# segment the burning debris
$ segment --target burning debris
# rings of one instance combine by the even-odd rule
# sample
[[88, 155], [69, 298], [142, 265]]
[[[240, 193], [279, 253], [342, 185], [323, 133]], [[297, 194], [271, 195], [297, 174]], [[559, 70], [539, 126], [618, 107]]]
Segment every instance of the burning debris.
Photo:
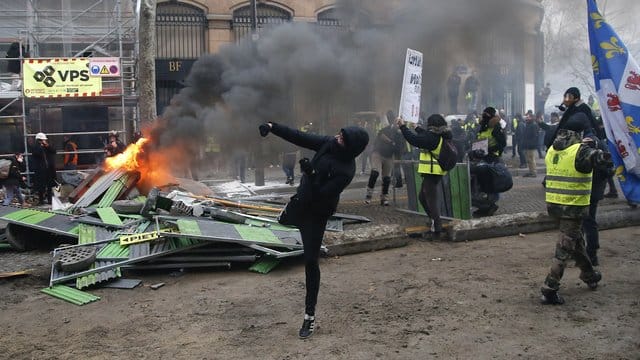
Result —
[[283, 258], [301, 255], [303, 250], [299, 230], [278, 224], [275, 218], [283, 206], [248, 200], [239, 201], [214, 196], [210, 189], [172, 175], [171, 164], [181, 153], [167, 150], [158, 151], [151, 139], [141, 138], [122, 153], [107, 159], [102, 167], [94, 170], [69, 196], [70, 203], [64, 210], [50, 211], [0, 207], [0, 218], [9, 222], [6, 231], [7, 240], [15, 249], [24, 251], [38, 247], [59, 246], [53, 250], [50, 285], [44, 292], [77, 304], [84, 304], [98, 299], [63, 285], [72, 282], [77, 290], [97, 285], [104, 285], [121, 278], [123, 269], [153, 269], [230, 268], [233, 264], [254, 263], [252, 270], [264, 273], [269, 271]]

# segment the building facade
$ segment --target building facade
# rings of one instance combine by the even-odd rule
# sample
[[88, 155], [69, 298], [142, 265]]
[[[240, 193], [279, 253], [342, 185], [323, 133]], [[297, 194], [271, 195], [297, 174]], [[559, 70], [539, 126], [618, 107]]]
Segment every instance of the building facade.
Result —
[[[398, 22], [412, 22], [411, 8], [403, 8], [403, 1], [355, 1], [350, 15], [359, 19], [347, 25], [334, 0], [292, 0], [270, 1], [264, 0], [248, 1], [226, 0], [172, 0], [158, 2], [157, 11], [157, 72], [158, 108], [160, 114], [170, 99], [182, 86], [191, 66], [201, 54], [218, 52], [222, 46], [236, 42], [252, 34], [252, 4], [255, 3], [257, 33], [282, 23], [301, 22], [317, 25], [319, 29], [349, 31], [360, 25], [383, 30], [389, 29], [392, 39], [388, 44], [380, 44], [380, 53], [403, 53], [404, 48], [411, 47], [424, 53], [422, 108], [427, 112], [451, 113], [446, 85], [448, 75], [457, 71], [462, 81], [457, 109], [461, 114], [471, 111], [465, 101], [463, 86], [467, 77], [474, 73], [480, 82], [476, 111], [485, 105], [505, 109], [509, 115], [533, 109], [536, 91], [542, 88], [544, 80], [542, 63], [543, 39], [540, 26], [544, 12], [539, 0], [504, 1], [507, 15], [497, 15], [488, 22], [470, 16], [467, 27], [457, 24], [455, 18], [463, 11], [452, 8], [452, 21], [444, 22], [435, 29], [425, 26], [424, 32], [414, 26], [415, 40], [393, 41], [394, 27]], [[372, 74], [371, 100], [351, 110], [374, 111], [381, 114], [389, 108], [397, 110], [402, 74], [390, 71], [384, 74]], [[434, 9], [432, 13], [447, 16], [446, 9]]]

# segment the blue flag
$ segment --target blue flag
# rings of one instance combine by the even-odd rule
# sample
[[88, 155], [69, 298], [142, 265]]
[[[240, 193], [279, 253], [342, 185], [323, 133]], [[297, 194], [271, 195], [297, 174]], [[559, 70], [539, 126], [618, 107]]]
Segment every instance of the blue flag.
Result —
[[587, 0], [588, 8], [588, 27], [593, 74], [602, 117], [615, 167], [615, 173], [620, 182], [621, 188], [627, 200], [636, 203], [640, 203], [640, 156], [638, 144], [640, 144], [640, 68], [622, 41], [613, 29], [602, 16], [597, 7], [595, 0]]

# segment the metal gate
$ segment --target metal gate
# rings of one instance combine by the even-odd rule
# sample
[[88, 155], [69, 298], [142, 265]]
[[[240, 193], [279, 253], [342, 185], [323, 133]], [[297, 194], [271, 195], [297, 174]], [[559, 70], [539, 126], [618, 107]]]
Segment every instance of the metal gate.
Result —
[[[271, 5], [261, 3], [257, 5], [256, 17], [257, 19], [257, 29], [258, 33], [262, 29], [288, 22], [292, 20], [291, 14], [285, 10]], [[239, 41], [246, 36], [251, 34], [251, 27], [252, 23], [251, 16], [251, 6], [246, 6], [238, 9], [233, 12], [233, 21], [232, 25], [236, 41]]]
[[157, 112], [161, 114], [172, 98], [184, 86], [184, 82], [193, 64], [200, 55], [207, 52], [208, 23], [206, 14], [203, 10], [188, 4], [173, 1], [158, 4], [156, 12], [156, 35], [157, 39], [156, 70]]

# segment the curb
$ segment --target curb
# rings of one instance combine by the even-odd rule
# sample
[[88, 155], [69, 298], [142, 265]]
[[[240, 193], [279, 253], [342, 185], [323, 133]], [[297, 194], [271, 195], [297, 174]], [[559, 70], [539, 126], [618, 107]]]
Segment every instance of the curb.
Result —
[[328, 256], [337, 256], [360, 253], [405, 246], [411, 241], [406, 234], [405, 229], [399, 225], [389, 225], [383, 224], [381, 225], [375, 225], [368, 228], [363, 228], [345, 231], [341, 233], [331, 233], [325, 232], [325, 236], [323, 242], [328, 249]]
[[[447, 230], [447, 237], [449, 241], [468, 241], [548, 231], [558, 228], [558, 223], [545, 212], [522, 212], [522, 213], [499, 215], [485, 218], [466, 220], [453, 220]], [[404, 228], [398, 225], [377, 225], [366, 229], [349, 230], [339, 234], [333, 233], [325, 233], [325, 244], [329, 250], [329, 255], [334, 256], [366, 252], [398, 247], [406, 246], [411, 240]], [[640, 226], [640, 211], [629, 208], [616, 208], [599, 213], [597, 219], [600, 230], [636, 226]], [[424, 235], [423, 240], [430, 240], [429, 235]]]

